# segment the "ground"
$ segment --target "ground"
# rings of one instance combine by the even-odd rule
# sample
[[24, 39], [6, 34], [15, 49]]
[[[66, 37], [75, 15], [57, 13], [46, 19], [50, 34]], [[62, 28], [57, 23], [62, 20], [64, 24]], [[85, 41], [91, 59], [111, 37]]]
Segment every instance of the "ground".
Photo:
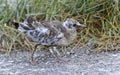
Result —
[[82, 47], [74, 49], [72, 53], [69, 50], [70, 48], [67, 50], [66, 55], [61, 57], [61, 59], [67, 61], [65, 62], [59, 61], [52, 56], [48, 51], [40, 51], [40, 50], [35, 53], [35, 57], [37, 57], [38, 63], [34, 64], [34, 65], [30, 63], [30, 54], [32, 54], [28, 51], [12, 51], [9, 56], [6, 54], [0, 53], [0, 75], [120, 75], [120, 51], [99, 52], [99, 53], [94, 52], [90, 52], [87, 48], [83, 48]]

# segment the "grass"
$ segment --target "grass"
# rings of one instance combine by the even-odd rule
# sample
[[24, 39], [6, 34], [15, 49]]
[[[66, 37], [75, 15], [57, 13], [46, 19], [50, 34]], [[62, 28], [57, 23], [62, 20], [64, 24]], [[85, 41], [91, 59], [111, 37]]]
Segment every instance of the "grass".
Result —
[[[63, 21], [68, 18], [73, 18], [77, 20], [81, 23], [86, 25], [88, 27], [81, 32], [81, 30], [79, 30], [80, 33], [77, 40], [75, 40], [75, 42], [71, 45], [75, 45], [80, 46], [86, 44], [90, 39], [94, 39], [95, 41], [94, 45], [92, 46], [97, 45], [97, 49], [100, 50], [116, 50], [120, 49], [120, 4], [119, 0], [15, 0], [15, 4], [14, 2], [9, 3], [9, 0], [0, 0], [0, 40], [1, 44], [0, 47], [0, 51], [9, 52], [13, 49], [31, 50], [34, 46], [33, 47], [34, 43], [31, 43], [29, 39], [26, 37], [25, 37], [23, 33], [17, 32], [18, 31], [14, 29], [11, 24], [10, 21], [14, 20], [18, 21], [22, 21], [26, 19], [26, 17], [30, 16], [31, 15], [40, 21], [45, 20], [53, 20], [57, 19], [58, 20]], [[14, 0], [10, 0], [12, 1], [14, 1]]]

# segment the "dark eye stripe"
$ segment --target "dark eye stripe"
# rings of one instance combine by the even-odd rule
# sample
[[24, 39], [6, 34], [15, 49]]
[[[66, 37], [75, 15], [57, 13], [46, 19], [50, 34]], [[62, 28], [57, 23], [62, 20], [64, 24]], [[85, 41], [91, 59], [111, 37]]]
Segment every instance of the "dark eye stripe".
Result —
[[75, 27], [78, 25], [74, 24], [72, 25]]

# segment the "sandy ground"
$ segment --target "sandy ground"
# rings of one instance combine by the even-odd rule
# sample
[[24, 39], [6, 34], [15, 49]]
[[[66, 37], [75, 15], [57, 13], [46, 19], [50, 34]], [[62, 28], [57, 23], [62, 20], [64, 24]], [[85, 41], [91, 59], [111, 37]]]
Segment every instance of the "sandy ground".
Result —
[[38, 57], [38, 63], [34, 65], [30, 64], [30, 52], [26, 51], [12, 51], [8, 58], [6, 54], [4, 54], [0, 53], [0, 75], [120, 75], [120, 51], [103, 52], [99, 53], [90, 52], [90, 53], [87, 52], [88, 50], [84, 48], [76, 48], [73, 53], [70, 53], [69, 49], [68, 48], [66, 56], [61, 57], [61, 59], [66, 60], [66, 62], [62, 62], [57, 60], [47, 51], [38, 51], [35, 53], [35, 57]]

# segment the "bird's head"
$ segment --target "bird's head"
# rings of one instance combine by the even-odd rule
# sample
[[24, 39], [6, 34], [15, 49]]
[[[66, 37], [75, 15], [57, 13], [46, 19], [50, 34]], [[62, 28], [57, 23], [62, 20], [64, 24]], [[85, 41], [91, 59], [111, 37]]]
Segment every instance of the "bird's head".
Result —
[[70, 29], [77, 29], [82, 28], [86, 28], [86, 26], [81, 24], [76, 20], [72, 19], [67, 19], [63, 24], [65, 28]]

